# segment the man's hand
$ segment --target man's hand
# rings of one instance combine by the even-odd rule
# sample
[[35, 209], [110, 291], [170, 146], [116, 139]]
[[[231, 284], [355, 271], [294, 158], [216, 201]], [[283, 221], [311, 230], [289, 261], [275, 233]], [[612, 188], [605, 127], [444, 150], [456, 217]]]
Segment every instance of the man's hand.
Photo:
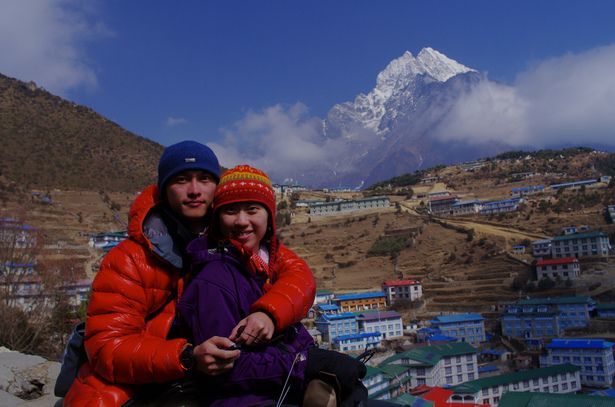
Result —
[[214, 376], [222, 374], [232, 369], [234, 362], [240, 355], [240, 350], [226, 350], [234, 346], [234, 342], [227, 338], [215, 336], [210, 338], [194, 348], [193, 353], [195, 360], [197, 369], [205, 374]]
[[275, 329], [274, 322], [266, 313], [258, 311], [260, 312], [255, 312], [242, 319], [232, 331], [230, 337], [233, 341], [247, 345], [247, 346], [267, 343], [273, 336]]

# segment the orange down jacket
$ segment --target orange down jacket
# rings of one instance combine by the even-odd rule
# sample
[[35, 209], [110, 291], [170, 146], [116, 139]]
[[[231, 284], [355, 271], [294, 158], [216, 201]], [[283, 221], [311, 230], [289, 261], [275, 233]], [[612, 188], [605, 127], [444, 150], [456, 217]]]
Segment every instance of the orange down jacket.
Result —
[[[160, 251], [144, 231], [144, 223], [160, 202], [156, 186], [150, 186], [139, 195], [130, 209], [129, 238], [110, 251], [103, 261], [92, 286], [92, 291], [87, 313], [85, 345], [89, 360], [80, 369], [78, 375], [64, 401], [64, 406], [121, 406], [134, 395], [140, 384], [166, 382], [182, 378], [185, 372], [179, 361], [180, 354], [186, 343], [185, 339], [166, 339], [175, 316], [176, 303], [182, 292], [184, 281], [179, 270], [161, 256]], [[251, 306], [253, 311], [262, 310], [272, 316], [277, 330], [282, 330], [303, 318], [313, 303], [315, 292], [315, 281], [306, 263], [290, 250], [281, 244], [272, 267], [275, 280], [270, 290]]]

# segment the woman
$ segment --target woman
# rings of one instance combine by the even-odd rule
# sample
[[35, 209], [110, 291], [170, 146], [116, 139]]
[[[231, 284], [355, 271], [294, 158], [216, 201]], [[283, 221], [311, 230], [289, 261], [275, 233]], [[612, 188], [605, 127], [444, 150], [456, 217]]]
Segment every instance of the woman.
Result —
[[[337, 387], [337, 397], [341, 400], [361, 386], [357, 379], [365, 373], [365, 366], [344, 354], [316, 349], [312, 338], [300, 322], [277, 334], [271, 343], [254, 340], [251, 347], [246, 347], [245, 330], [240, 323], [238, 330], [233, 328], [250, 313], [251, 308], [276, 280], [277, 274], [275, 267], [277, 257], [289, 250], [277, 242], [275, 231], [275, 197], [269, 178], [260, 170], [245, 165], [233, 168], [223, 175], [215, 194], [211, 235], [194, 240], [187, 249], [196, 274], [178, 304], [180, 323], [195, 344], [213, 337], [228, 337], [240, 346], [240, 354], [229, 373], [204, 379], [202, 402], [211, 405], [247, 406], [272, 404], [281, 398], [293, 403], [301, 403], [309, 380], [322, 376], [323, 368], [334, 383], [328, 390]], [[289, 285], [280, 295], [292, 298], [301, 291], [301, 287]]]

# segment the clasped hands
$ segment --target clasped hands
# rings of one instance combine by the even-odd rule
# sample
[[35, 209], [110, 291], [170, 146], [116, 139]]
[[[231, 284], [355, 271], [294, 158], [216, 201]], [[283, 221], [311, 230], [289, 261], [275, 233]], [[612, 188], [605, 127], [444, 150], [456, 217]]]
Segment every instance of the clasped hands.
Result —
[[202, 343], [194, 347], [193, 355], [195, 359], [197, 370], [208, 375], [216, 376], [227, 372], [232, 369], [236, 359], [240, 356], [241, 352], [237, 347], [248, 347], [260, 344], [267, 343], [273, 336], [275, 329], [274, 323], [270, 317], [264, 312], [254, 312], [243, 319], [234, 327], [229, 337], [213, 336]]

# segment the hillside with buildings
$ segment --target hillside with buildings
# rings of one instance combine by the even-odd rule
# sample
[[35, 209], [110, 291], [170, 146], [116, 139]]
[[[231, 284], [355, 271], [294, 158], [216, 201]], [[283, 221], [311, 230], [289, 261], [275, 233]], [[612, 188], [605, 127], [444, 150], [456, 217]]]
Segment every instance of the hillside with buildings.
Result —
[[[471, 400], [477, 405], [498, 405], [507, 389], [515, 388], [547, 395], [604, 387], [615, 377], [615, 362], [611, 362], [615, 325], [615, 264], [613, 260], [615, 187], [609, 172], [601, 170], [601, 162], [611, 155], [582, 149], [544, 156], [527, 154], [434, 168], [363, 191], [310, 190], [295, 186], [277, 185], [279, 238], [305, 259], [315, 274], [319, 292], [314, 306], [305, 322], [320, 345], [356, 354], [368, 349], [378, 349], [365, 380], [372, 398], [432, 400]], [[0, 177], [0, 225], [4, 244], [12, 235], [19, 250], [29, 255], [18, 259], [3, 258], [3, 293], [19, 308], [36, 298], [50, 299], [43, 282], [51, 269], [56, 277], [54, 289], [70, 317], [61, 328], [69, 331], [71, 322], [81, 317], [91, 282], [102, 256], [126, 236], [127, 211], [135, 194], [89, 190], [29, 189]], [[574, 358], [582, 358], [586, 349], [604, 349], [591, 375]], [[30, 351], [57, 358], [64, 344], [60, 341], [55, 348], [42, 348], [42, 343], [29, 343]], [[570, 348], [580, 355], [563, 359]], [[56, 320], [52, 318], [46, 320], [48, 331]], [[608, 371], [597, 375], [600, 366]], [[574, 342], [581, 337], [589, 342]]]

